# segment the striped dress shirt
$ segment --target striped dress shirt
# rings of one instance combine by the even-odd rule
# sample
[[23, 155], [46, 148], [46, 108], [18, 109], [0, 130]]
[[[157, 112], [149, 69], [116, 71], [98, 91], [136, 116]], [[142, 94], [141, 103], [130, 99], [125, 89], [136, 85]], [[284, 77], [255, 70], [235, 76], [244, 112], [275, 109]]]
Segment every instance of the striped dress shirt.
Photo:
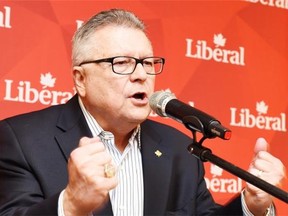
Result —
[[89, 127], [94, 137], [98, 136], [101, 140], [110, 154], [113, 160], [114, 165], [116, 165], [117, 169], [118, 185], [113, 190], [109, 191], [110, 200], [112, 205], [113, 215], [118, 216], [139, 216], [143, 215], [144, 207], [144, 187], [143, 182], [142, 159], [140, 149], [141, 145], [140, 142], [140, 134], [141, 130], [139, 126], [135, 129], [131, 137], [128, 142], [126, 147], [123, 152], [120, 152], [115, 144], [114, 139], [114, 135], [108, 131], [104, 131], [101, 127], [89, 112], [85, 108], [79, 97], [80, 106], [85, 117]]

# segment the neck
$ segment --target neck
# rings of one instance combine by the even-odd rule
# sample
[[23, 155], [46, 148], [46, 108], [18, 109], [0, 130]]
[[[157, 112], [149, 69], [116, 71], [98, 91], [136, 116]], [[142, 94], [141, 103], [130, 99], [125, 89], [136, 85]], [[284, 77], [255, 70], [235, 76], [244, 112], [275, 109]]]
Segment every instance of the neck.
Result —
[[123, 152], [126, 147], [128, 144], [128, 142], [130, 138], [134, 131], [134, 129], [128, 133], [123, 134], [115, 132], [116, 131], [110, 131], [113, 133], [115, 141], [115, 144], [118, 150], [122, 152]]

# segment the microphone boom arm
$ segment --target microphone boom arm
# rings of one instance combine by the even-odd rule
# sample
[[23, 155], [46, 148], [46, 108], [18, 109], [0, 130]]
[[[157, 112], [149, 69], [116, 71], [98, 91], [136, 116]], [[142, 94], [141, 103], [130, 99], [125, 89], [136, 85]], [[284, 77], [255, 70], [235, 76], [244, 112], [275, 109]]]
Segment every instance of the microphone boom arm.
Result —
[[[193, 138], [193, 143], [188, 146], [188, 149], [189, 153], [195, 156], [202, 161], [205, 162], [209, 161], [216, 165], [233, 174], [245, 181], [250, 183], [255, 186], [270, 194], [286, 203], [288, 203], [288, 193], [273, 185], [265, 181], [260, 178], [255, 176], [248, 172], [221, 158], [217, 156], [212, 153], [211, 149], [202, 146], [203, 141], [207, 138], [203, 137], [198, 143], [195, 138], [194, 140]], [[194, 137], [195, 135], [195, 130], [193, 133]]]

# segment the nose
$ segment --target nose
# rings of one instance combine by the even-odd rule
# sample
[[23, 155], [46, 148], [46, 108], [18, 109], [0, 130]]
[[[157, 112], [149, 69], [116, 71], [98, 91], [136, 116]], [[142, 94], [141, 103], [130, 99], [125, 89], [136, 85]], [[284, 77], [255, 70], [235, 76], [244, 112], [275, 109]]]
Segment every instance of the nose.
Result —
[[134, 71], [130, 76], [131, 80], [146, 80], [148, 75], [147, 74], [141, 62], [138, 62]]

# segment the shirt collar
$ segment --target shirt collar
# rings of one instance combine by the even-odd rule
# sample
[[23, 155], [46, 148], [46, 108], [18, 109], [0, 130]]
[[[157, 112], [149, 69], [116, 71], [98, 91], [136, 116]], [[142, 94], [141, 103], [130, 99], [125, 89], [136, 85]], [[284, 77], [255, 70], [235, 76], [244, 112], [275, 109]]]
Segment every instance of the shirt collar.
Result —
[[[100, 137], [109, 139], [113, 138], [113, 134], [112, 133], [108, 131], [104, 131], [104, 130], [98, 123], [94, 117], [88, 112], [83, 103], [80, 97], [78, 97], [79, 104], [81, 109], [83, 113], [87, 123], [92, 133], [93, 137], [99, 136]], [[141, 128], [139, 124], [134, 130], [129, 140], [129, 142], [132, 140], [136, 139], [138, 144], [139, 149], [141, 148], [141, 144], [140, 140]]]

